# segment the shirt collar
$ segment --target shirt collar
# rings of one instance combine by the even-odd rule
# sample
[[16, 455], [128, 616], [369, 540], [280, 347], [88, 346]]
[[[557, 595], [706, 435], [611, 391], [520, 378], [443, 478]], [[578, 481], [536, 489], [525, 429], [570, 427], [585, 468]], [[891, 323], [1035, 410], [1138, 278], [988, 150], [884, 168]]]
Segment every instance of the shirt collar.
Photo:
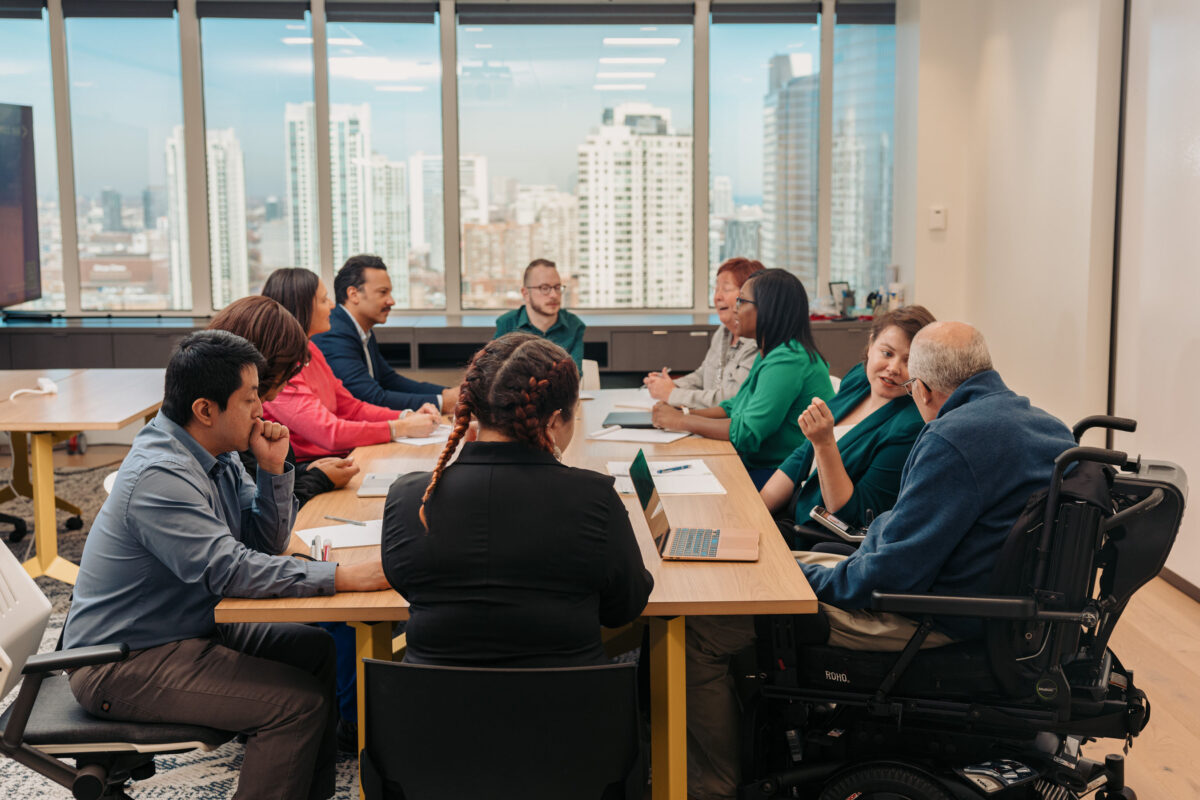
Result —
[[523, 442], [467, 442], [463, 446], [455, 463], [496, 464], [538, 464], [561, 465], [559, 461], [550, 453], [537, 449]]
[[364, 331], [353, 315], [343, 306], [339, 306], [353, 324], [360, 338], [364, 344], [368, 342], [370, 336], [369, 332]]
[[943, 416], [956, 408], [987, 395], [1010, 391], [999, 375], [995, 370], [988, 370], [972, 376], [957, 387], [943, 405], [938, 414], [939, 418]]
[[[529, 317], [527, 306], [522, 305], [519, 310], [517, 320], [518, 327], [527, 327], [539, 330], [534, 326]], [[557, 328], [561, 327], [566, 328], [566, 315], [561, 307], [555, 321], [544, 333], [548, 335]]]
[[202, 446], [182, 427], [169, 418], [160, 410], [150, 424], [166, 432], [180, 443], [196, 460], [204, 472], [209, 475], [213, 475], [215, 468], [228, 465], [228, 458], [222, 463]]

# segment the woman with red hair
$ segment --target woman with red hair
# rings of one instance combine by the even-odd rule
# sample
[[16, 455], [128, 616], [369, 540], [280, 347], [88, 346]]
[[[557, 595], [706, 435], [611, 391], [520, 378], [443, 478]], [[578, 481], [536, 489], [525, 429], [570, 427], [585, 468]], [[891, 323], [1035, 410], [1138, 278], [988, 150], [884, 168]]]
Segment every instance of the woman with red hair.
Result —
[[714, 332], [709, 349], [703, 362], [695, 371], [677, 380], [670, 379], [666, 366], [661, 372], [652, 372], [643, 380], [653, 398], [673, 406], [700, 409], [715, 406], [735, 396], [748, 375], [757, 353], [757, 346], [754, 339], [740, 336], [736, 326], [735, 303], [741, 287], [750, 276], [765, 268], [759, 261], [736, 257], [724, 262], [717, 271], [713, 300], [721, 325]]

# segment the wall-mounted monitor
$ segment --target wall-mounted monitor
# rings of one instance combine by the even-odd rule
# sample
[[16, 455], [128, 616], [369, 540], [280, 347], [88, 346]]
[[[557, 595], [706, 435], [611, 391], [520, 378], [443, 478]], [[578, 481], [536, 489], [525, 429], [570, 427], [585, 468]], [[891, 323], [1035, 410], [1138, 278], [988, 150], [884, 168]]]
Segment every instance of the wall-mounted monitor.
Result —
[[32, 107], [0, 103], [0, 308], [14, 305], [41, 297], [40, 263], [34, 157]]

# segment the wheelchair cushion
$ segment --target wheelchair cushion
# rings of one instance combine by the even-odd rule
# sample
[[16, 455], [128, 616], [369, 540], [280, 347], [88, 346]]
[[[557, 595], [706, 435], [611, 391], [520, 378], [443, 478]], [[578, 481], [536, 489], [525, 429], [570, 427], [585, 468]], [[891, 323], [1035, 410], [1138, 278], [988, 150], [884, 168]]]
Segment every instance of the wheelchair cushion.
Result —
[[[1002, 698], [1003, 693], [991, 670], [983, 641], [970, 641], [920, 651], [892, 692], [892, 695], [946, 699], [967, 699]], [[833, 647], [804, 645], [797, 648], [797, 679], [800, 686], [863, 693], [873, 693], [881, 684], [899, 656], [899, 652], [866, 652]]]
[[[208, 748], [216, 748], [233, 737], [233, 733], [195, 725], [113, 721], [101, 719], [88, 714], [74, 698], [66, 674], [50, 675], [43, 681], [23, 736], [23, 742], [32, 746], [82, 746], [111, 743], [131, 745], [127, 747], [115, 747], [113, 751], [124, 750], [159, 749], [162, 745], [197, 742]], [[11, 705], [0, 717], [0, 728], [7, 728], [12, 710]]]

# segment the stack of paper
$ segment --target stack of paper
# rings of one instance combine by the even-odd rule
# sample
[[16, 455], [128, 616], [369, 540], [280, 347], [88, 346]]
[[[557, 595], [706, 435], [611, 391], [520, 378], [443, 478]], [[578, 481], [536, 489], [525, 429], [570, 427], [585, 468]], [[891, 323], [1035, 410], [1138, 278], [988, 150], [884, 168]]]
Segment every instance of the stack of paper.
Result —
[[[709, 494], [726, 494], [726, 490], [702, 459], [690, 459], [674, 461], [656, 461], [648, 463], [655, 487], [660, 495]], [[624, 494], [634, 494], [634, 488], [629, 474], [630, 464], [625, 462], [613, 461], [607, 464], [608, 471], [615, 477], [615, 487], [618, 492]]]
[[416, 446], [444, 443], [448, 440], [451, 429], [451, 425], [443, 424], [437, 427], [432, 434], [422, 437], [400, 437], [393, 439], [394, 442], [404, 444]]
[[614, 406], [620, 408], [627, 408], [643, 410], [652, 410], [657, 401], [651, 397], [648, 390], [645, 387], [627, 392], [622, 391], [615, 401]]
[[328, 542], [332, 548], [379, 545], [381, 541], [381, 531], [382, 519], [366, 521], [364, 525], [343, 524], [295, 531], [296, 535], [305, 543], [312, 542], [315, 537], [320, 537]]
[[613, 426], [589, 433], [587, 438], [595, 440], [644, 443], [655, 444], [668, 444], [691, 435], [686, 432], [669, 431], [653, 429], [630, 429]]

